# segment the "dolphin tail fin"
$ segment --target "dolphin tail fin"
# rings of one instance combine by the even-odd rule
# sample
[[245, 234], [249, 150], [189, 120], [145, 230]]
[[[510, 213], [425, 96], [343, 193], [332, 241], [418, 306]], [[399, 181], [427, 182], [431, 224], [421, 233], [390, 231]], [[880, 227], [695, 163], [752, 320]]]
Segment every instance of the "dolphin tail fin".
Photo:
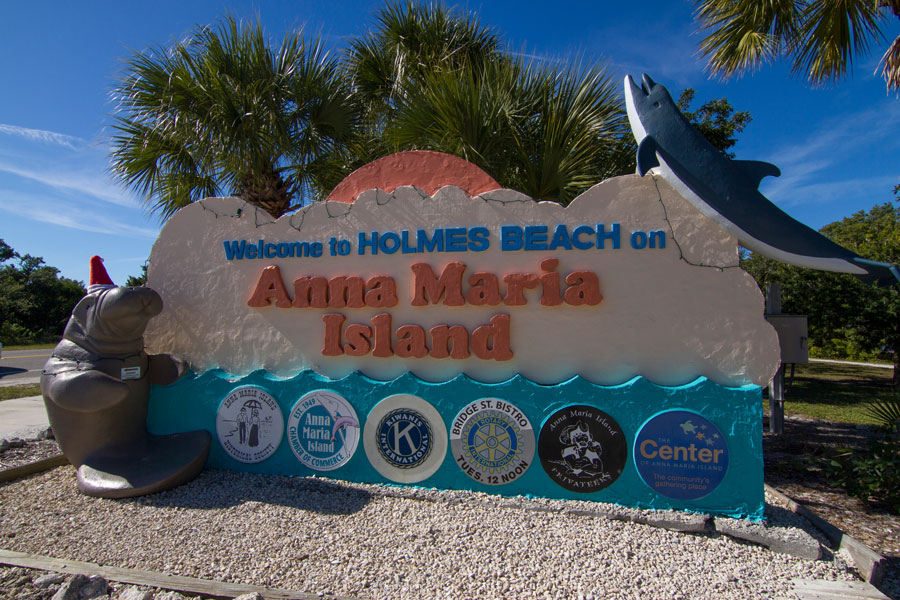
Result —
[[860, 276], [864, 281], [871, 282], [883, 287], [900, 283], [900, 269], [897, 264], [879, 262], [866, 259], [860, 257], [856, 257], [851, 260], [863, 267], [868, 271], [867, 275]]
[[733, 160], [732, 163], [739, 167], [744, 174], [753, 182], [754, 186], [758, 188], [763, 178], [767, 176], [777, 177], [781, 175], [780, 169], [773, 164], [761, 161], [749, 160]]
[[650, 136], [646, 136], [640, 142], [637, 153], [637, 173], [642, 176], [646, 174], [652, 168], [660, 166], [656, 153], [657, 145], [654, 139]]

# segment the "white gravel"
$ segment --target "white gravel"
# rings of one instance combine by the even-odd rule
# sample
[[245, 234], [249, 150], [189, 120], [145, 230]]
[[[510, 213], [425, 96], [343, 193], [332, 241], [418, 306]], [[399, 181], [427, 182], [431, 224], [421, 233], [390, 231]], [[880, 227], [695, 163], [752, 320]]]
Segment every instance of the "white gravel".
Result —
[[[0, 487], [0, 547], [62, 558], [315, 593], [378, 599], [461, 598], [587, 598], [734, 599], [791, 597], [792, 578], [856, 580], [856, 576], [842, 557], [824, 550], [824, 561], [803, 560], [719, 535], [684, 534], [628, 521], [653, 513], [594, 503], [500, 498], [477, 493], [416, 490], [208, 470], [193, 482], [172, 491], [132, 500], [107, 500], [84, 497], [75, 491], [74, 468], [64, 467]], [[771, 523], [787, 537], [808, 534], [794, 531], [795, 524]], [[609, 512], [614, 518], [592, 517], [578, 512], [588, 509]]]

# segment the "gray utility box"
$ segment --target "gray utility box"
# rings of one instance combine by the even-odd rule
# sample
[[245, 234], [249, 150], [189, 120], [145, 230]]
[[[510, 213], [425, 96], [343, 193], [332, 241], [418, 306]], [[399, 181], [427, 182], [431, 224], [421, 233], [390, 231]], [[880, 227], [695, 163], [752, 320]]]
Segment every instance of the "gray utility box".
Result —
[[775, 329], [778, 335], [781, 349], [781, 363], [786, 364], [794, 363], [803, 364], [808, 363], [808, 323], [806, 315], [781, 314], [775, 315], [768, 314], [764, 317]]

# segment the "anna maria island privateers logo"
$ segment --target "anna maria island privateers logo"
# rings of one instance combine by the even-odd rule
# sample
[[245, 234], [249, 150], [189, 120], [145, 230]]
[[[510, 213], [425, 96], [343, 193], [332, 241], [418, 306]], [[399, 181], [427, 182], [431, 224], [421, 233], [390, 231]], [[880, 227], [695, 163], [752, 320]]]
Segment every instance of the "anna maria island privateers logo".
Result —
[[233, 458], [244, 463], [257, 463], [269, 458], [278, 448], [283, 437], [284, 423], [280, 408], [272, 395], [262, 388], [254, 386], [243, 386], [232, 391], [221, 403], [217, 411], [216, 424], [217, 437], [224, 450]]
[[729, 453], [725, 437], [716, 425], [697, 413], [686, 410], [668, 410], [655, 415], [642, 426], [637, 435], [634, 446], [634, 458], [637, 469], [642, 479], [651, 489], [666, 497], [682, 500], [694, 500], [702, 498], [713, 492], [722, 482], [728, 469]]
[[627, 444], [623, 433], [617, 422], [605, 412], [588, 405], [572, 405], [559, 410], [547, 419], [541, 430], [538, 445], [539, 456], [544, 470], [557, 483], [568, 490], [586, 493], [598, 491], [612, 484], [622, 473], [627, 460]]
[[364, 448], [371, 464], [384, 477], [400, 483], [414, 483], [430, 477], [440, 466], [446, 454], [448, 440], [442, 418], [435, 408], [419, 397], [406, 394], [399, 394], [383, 399], [374, 407], [367, 418], [364, 434]]
[[288, 436], [291, 449], [300, 462], [306, 466], [317, 471], [330, 471], [340, 467], [350, 460], [357, 449], [360, 435], [359, 421], [353, 408], [346, 399], [336, 392], [325, 390], [316, 390], [308, 393], [299, 399], [292, 409], [288, 422]]
[[501, 485], [513, 481], [527, 470], [533, 460], [535, 447], [534, 433], [530, 421], [516, 406], [498, 398], [482, 398], [466, 406], [458, 413], [451, 426], [450, 441], [454, 459], [463, 472], [475, 481], [489, 485]]

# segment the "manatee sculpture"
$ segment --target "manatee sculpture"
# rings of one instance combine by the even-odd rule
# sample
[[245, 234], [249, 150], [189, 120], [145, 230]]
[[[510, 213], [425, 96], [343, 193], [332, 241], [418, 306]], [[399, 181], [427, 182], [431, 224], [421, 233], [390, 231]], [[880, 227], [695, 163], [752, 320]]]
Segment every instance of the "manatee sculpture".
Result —
[[144, 352], [143, 334], [148, 321], [162, 311], [162, 300], [154, 290], [144, 287], [117, 287], [112, 284], [99, 257], [91, 258], [91, 286], [73, 310], [62, 339], [45, 365], [41, 379], [41, 389], [52, 429], [64, 455], [77, 469], [77, 487], [85, 495], [113, 498], [140, 496], [177, 486], [194, 478], [203, 468], [210, 449], [210, 434], [204, 430], [160, 436], [149, 434], [146, 428], [150, 383], [164, 385], [174, 381], [187, 370], [182, 362], [166, 354], [149, 355]]

